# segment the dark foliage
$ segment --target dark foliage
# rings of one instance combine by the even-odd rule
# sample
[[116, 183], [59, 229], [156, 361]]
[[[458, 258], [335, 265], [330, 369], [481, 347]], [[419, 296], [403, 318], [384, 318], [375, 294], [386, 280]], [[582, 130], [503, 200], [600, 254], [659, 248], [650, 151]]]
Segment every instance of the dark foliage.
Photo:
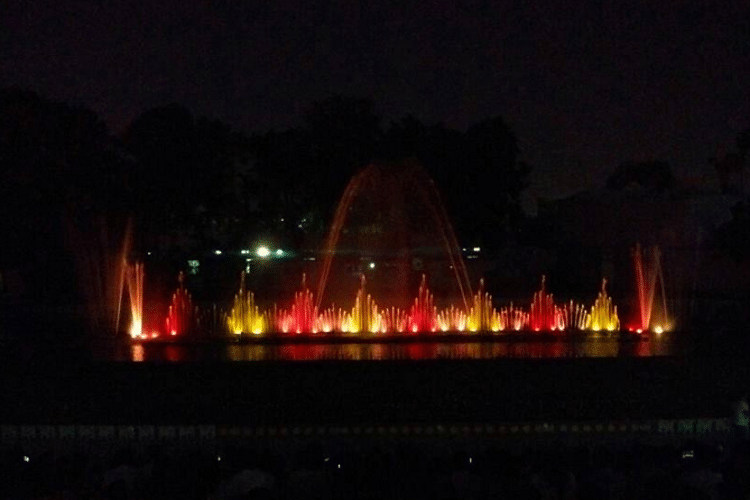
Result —
[[607, 187], [614, 190], [621, 190], [635, 186], [648, 190], [660, 193], [674, 186], [675, 179], [670, 166], [667, 162], [661, 161], [648, 161], [644, 162], [627, 162], [618, 166], [614, 172], [607, 180]]

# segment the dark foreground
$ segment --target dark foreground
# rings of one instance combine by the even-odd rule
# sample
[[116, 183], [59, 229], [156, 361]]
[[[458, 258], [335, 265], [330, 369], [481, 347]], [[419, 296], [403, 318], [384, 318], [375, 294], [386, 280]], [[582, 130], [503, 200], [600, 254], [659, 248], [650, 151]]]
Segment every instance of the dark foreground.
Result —
[[736, 351], [714, 352], [699, 347], [680, 357], [399, 361], [249, 362], [222, 361], [127, 363], [93, 361], [84, 346], [44, 344], [4, 345], [0, 357], [0, 466], [4, 472], [3, 491], [12, 498], [342, 498], [462, 499], [467, 498], [704, 498], [721, 499], [746, 498], [750, 492], [750, 448], [735, 445], [726, 423], [734, 399], [748, 387], [749, 362]]
[[141, 452], [130, 449], [66, 450], [62, 452], [29, 453], [18, 447], [1, 455], [4, 498], [187, 499], [342, 499], [379, 499], [470, 500], [489, 499], [600, 500], [616, 499], [671, 500], [675, 499], [728, 500], [749, 498], [750, 488], [747, 472], [750, 451], [745, 444], [727, 448], [692, 443], [683, 447], [635, 443], [628, 447], [568, 447], [552, 442], [543, 447], [513, 451], [490, 445], [472, 449], [458, 445], [450, 449], [430, 449], [406, 441], [394, 447], [334, 447], [317, 443], [289, 452], [260, 448], [185, 449], [175, 450], [153, 447]]

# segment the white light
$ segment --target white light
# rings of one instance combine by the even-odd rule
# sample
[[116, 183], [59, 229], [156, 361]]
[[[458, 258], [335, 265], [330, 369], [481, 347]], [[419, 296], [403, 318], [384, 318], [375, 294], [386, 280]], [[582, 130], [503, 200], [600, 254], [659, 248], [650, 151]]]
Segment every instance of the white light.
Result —
[[327, 462], [331, 459], [329, 457], [325, 457], [324, 460], [326, 462]]
[[218, 456], [217, 457], [217, 461], [221, 461], [221, 459], [222, 459], [220, 455]]
[[370, 269], [374, 269], [375, 268], [375, 264], [374, 262], [370, 262], [369, 267]]
[[473, 250], [475, 252], [480, 252], [481, 250], [481, 248], [479, 247], [474, 247]]
[[337, 468], [340, 469], [341, 468], [341, 464], [337, 464]]
[[270, 250], [265, 246], [259, 246], [256, 251], [256, 255], [259, 257], [264, 258], [268, 257], [270, 254]]
[[221, 255], [222, 253], [222, 251], [220, 250], [215, 250], [214, 253], [216, 255]]
[[29, 462], [30, 460], [29, 456], [24, 456], [23, 458], [24, 462]]
[[469, 457], [469, 463], [471, 464], [473, 461], [472, 457]]
[[246, 255], [250, 253], [250, 250], [246, 249], [242, 249], [241, 252], [241, 254]]
[[284, 251], [281, 249], [277, 249], [275, 253], [277, 257], [280, 257], [284, 255]]
[[149, 256], [153, 253], [149, 251], [147, 253], [148, 257]]

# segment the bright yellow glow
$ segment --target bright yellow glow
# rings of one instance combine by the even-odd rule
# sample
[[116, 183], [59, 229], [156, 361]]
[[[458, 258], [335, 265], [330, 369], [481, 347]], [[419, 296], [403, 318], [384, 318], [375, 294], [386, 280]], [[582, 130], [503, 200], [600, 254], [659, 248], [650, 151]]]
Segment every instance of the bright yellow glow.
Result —
[[142, 335], [143, 313], [143, 300], [144, 270], [143, 263], [135, 263], [127, 266], [126, 270], [126, 281], [130, 300], [131, 320], [130, 334], [132, 338], [138, 338]]
[[591, 330], [596, 331], [604, 330], [611, 331], [620, 330], [620, 324], [617, 312], [617, 307], [612, 304], [612, 299], [606, 294], [606, 279], [602, 281], [602, 288], [593, 306], [590, 314], [591, 322]]
[[507, 322], [503, 315], [494, 308], [492, 304], [492, 296], [488, 293], [484, 291], [484, 281], [480, 279], [480, 285], [479, 289], [473, 298], [471, 307], [466, 318], [466, 326], [468, 330], [473, 332], [482, 331], [490, 331], [497, 332], [507, 328]]
[[235, 295], [233, 306], [227, 318], [228, 329], [238, 335], [245, 333], [265, 332], [266, 328], [266, 315], [259, 312], [259, 308], [255, 303], [254, 294], [246, 290], [245, 285], [245, 271], [241, 273], [240, 291]]
[[654, 327], [654, 331], [656, 334], [660, 334], [664, 332], [664, 330], [662, 326], [658, 325]]
[[256, 255], [261, 258], [267, 258], [270, 254], [271, 253], [267, 246], [259, 246], [256, 251]]
[[131, 326], [130, 333], [131, 338], [140, 338], [142, 335], [142, 326], [141, 322], [135, 319], [134, 318], [133, 323]]

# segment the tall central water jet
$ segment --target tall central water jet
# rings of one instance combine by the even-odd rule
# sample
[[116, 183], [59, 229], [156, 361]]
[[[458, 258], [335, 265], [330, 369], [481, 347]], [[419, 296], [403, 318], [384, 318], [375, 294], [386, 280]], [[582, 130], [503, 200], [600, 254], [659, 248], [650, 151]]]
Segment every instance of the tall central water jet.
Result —
[[347, 301], [356, 293], [363, 273], [367, 275], [368, 287], [376, 297], [386, 297], [392, 302], [381, 304], [385, 307], [406, 307], [419, 286], [421, 275], [428, 274], [432, 288], [440, 299], [452, 299], [468, 309], [472, 295], [468, 274], [452, 227], [433, 181], [420, 165], [412, 161], [391, 165], [372, 164], [363, 169], [349, 182], [337, 207], [323, 250], [323, 261], [319, 272], [316, 297], [318, 309], [322, 303]]
[[[634, 322], [638, 330], [646, 330], [650, 328], [660, 331], [670, 328], [670, 322], [667, 312], [667, 307], [664, 278], [661, 266], [661, 253], [658, 247], [653, 247], [650, 252], [643, 252], [639, 243], [633, 251], [634, 266], [636, 277], [636, 285], [638, 302], [637, 306], [638, 316]], [[661, 291], [660, 296], [661, 300], [657, 300], [657, 290]]]

